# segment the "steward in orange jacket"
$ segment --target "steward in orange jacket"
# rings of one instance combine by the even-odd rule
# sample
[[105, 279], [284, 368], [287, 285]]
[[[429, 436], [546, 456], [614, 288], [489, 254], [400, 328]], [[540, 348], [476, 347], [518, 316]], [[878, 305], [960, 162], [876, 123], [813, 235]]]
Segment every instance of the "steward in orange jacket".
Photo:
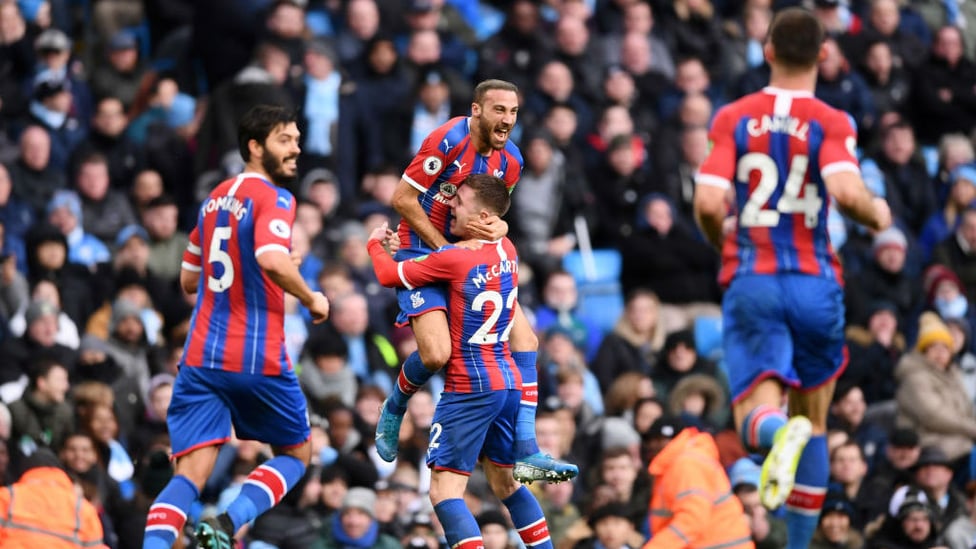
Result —
[[103, 542], [103, 530], [95, 507], [82, 496], [64, 470], [59, 467], [57, 459], [48, 450], [39, 450], [27, 460], [29, 468], [12, 486], [0, 487], [0, 547], [7, 549], [65, 549], [90, 548], [107, 549]]
[[750, 531], [741, 503], [732, 493], [729, 479], [719, 461], [718, 449], [711, 435], [690, 427], [685, 429], [667, 444], [653, 460], [648, 469], [654, 480], [654, 488], [650, 506], [650, 524], [652, 536], [642, 549], [754, 549]]

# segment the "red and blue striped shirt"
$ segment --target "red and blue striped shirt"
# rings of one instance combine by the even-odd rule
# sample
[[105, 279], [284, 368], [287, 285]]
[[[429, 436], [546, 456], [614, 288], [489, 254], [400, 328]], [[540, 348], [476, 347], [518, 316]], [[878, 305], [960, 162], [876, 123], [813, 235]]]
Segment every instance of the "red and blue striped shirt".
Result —
[[485, 242], [480, 249], [472, 250], [446, 246], [428, 255], [422, 255], [406, 261], [394, 262], [375, 239], [368, 245], [378, 279], [384, 285], [412, 289], [433, 283], [447, 283], [449, 290], [449, 323], [452, 342], [452, 353], [446, 369], [445, 392], [473, 393], [510, 389], [521, 390], [521, 375], [512, 358], [508, 340], [512, 328], [518, 289], [518, 261], [516, 249], [509, 239], [504, 238], [496, 242]]
[[803, 273], [842, 282], [841, 266], [830, 242], [826, 223], [829, 200], [824, 177], [844, 171], [860, 172], [856, 152], [856, 133], [849, 116], [817, 99], [810, 93], [768, 87], [719, 109], [710, 131], [711, 151], [696, 177], [696, 183], [734, 189], [738, 227], [726, 236], [722, 251], [722, 267], [719, 274], [720, 284], [727, 285], [737, 276], [747, 274]]
[[[504, 149], [491, 151], [487, 156], [478, 153], [471, 142], [469, 117], [455, 117], [433, 131], [425, 140], [401, 177], [422, 194], [418, 198], [421, 206], [433, 225], [451, 242], [457, 240], [449, 231], [451, 216], [449, 203], [466, 177], [471, 174], [489, 173], [505, 181], [510, 192], [519, 180], [522, 169], [522, 156], [517, 146], [509, 140]], [[401, 249], [398, 257], [408, 258], [433, 251], [407, 223], [400, 223], [399, 230]]]
[[245, 173], [219, 184], [200, 207], [197, 224], [190, 236], [190, 242], [183, 256], [183, 269], [200, 273], [197, 297], [182, 361], [187, 366], [219, 369], [241, 373], [276, 376], [292, 368], [284, 346], [284, 291], [265, 274], [257, 262], [258, 256], [269, 251], [290, 253], [292, 223], [295, 217], [296, 205], [291, 193], [254, 173]]

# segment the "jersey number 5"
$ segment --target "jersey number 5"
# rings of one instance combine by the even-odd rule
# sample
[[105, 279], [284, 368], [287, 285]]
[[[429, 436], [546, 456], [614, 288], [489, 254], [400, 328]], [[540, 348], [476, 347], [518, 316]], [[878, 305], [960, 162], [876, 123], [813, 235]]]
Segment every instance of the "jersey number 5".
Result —
[[500, 342], [508, 341], [510, 333], [514, 323], [510, 321], [500, 336], [494, 330], [504, 308], [513, 309], [517, 298], [518, 288], [513, 288], [507, 299], [503, 300], [501, 293], [492, 290], [484, 291], [478, 294], [472, 302], [471, 309], [481, 313], [486, 303], [492, 304], [492, 311], [489, 316], [469, 339], [468, 343], [476, 345], [491, 345]]
[[[745, 227], [771, 227], [779, 225], [780, 214], [804, 213], [804, 221], [806, 228], [811, 229], [817, 226], [823, 201], [819, 195], [817, 185], [812, 183], [803, 184], [808, 165], [808, 157], [804, 155], [797, 155], [793, 157], [782, 194], [774, 206], [767, 209], [767, 203], [777, 188], [779, 181], [779, 170], [777, 164], [768, 154], [753, 152], [742, 156], [737, 164], [737, 181], [748, 182], [753, 171], [759, 171], [759, 183], [751, 193], [739, 216], [739, 225]], [[803, 197], [799, 196], [802, 187]]]
[[232, 237], [232, 227], [215, 227], [211, 237], [208, 258], [210, 263], [218, 263], [222, 266], [223, 274], [218, 278], [212, 276], [208, 276], [208, 288], [212, 291], [219, 293], [226, 291], [233, 282], [235, 274], [234, 266], [230, 255], [222, 249], [222, 244], [227, 241]]

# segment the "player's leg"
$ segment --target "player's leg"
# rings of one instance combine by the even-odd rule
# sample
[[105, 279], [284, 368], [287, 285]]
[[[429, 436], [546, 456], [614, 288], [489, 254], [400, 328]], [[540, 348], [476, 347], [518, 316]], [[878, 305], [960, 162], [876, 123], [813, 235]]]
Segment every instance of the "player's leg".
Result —
[[495, 420], [485, 439], [482, 463], [489, 484], [494, 494], [508, 509], [514, 525], [525, 545], [534, 549], [545, 549], [553, 547], [549, 534], [546, 519], [538, 502], [528, 489], [517, 481], [510, 470], [514, 455], [512, 445], [518, 413], [515, 409], [520, 396], [518, 392], [511, 391], [512, 395], [506, 399], [505, 407]]
[[171, 438], [171, 446], [176, 462], [174, 475], [151, 505], [147, 518], [143, 545], [143, 549], [169, 549], [182, 534], [189, 509], [198, 497], [212, 470], [217, 457], [219, 446], [229, 439], [231, 432], [231, 420], [229, 412], [209, 384], [212, 375], [198, 368], [182, 367], [177, 377], [170, 406], [167, 415], [167, 423]]
[[[444, 528], [449, 547], [472, 548], [483, 546], [480, 530], [475, 519], [466, 505], [463, 498], [468, 478], [477, 462], [479, 454], [486, 441], [486, 435], [493, 420], [504, 408], [508, 392], [518, 397], [518, 391], [494, 391], [485, 393], [444, 393], [435, 411], [428, 448], [427, 463], [431, 470], [430, 499], [439, 520]], [[513, 420], [517, 404], [516, 399], [510, 409]], [[511, 453], [511, 437], [508, 437], [509, 453]]]
[[797, 275], [789, 278], [788, 292], [792, 305], [791, 322], [794, 326], [794, 354], [795, 366], [803, 388], [790, 393], [789, 403], [791, 416], [801, 416], [809, 419], [813, 433], [798, 459], [794, 488], [786, 501], [786, 519], [788, 534], [788, 549], [807, 548], [816, 529], [829, 478], [829, 461], [826, 438], [826, 422], [837, 376], [841, 374], [845, 364], [843, 291], [832, 281]]
[[760, 498], [767, 507], [779, 507], [792, 489], [799, 455], [809, 436], [809, 423], [802, 418], [790, 421], [782, 410], [784, 387], [797, 385], [799, 381], [793, 368], [793, 348], [792, 337], [780, 280], [775, 276], [744, 276], [733, 281], [723, 300], [723, 344], [729, 369], [729, 378], [733, 399], [733, 411], [737, 429], [746, 447], [754, 451], [767, 451], [760, 480]]
[[402, 415], [406, 412], [408, 400], [435, 374], [446, 364], [450, 357], [451, 349], [451, 341], [447, 317], [444, 310], [434, 310], [412, 318], [410, 322], [419, 349], [410, 355], [404, 362], [393, 390], [387, 400], [386, 409], [395, 414]]
[[463, 499], [469, 476], [452, 471], [433, 469], [431, 473], [429, 496], [435, 512], [444, 529], [447, 545], [453, 549], [475, 549], [483, 546], [483, 541], [480, 530], [476, 520], [466, 505]]
[[310, 432], [306, 403], [293, 371], [276, 377], [235, 375], [231, 381], [235, 386], [230, 394], [232, 415], [238, 435], [245, 439], [261, 440], [272, 445], [274, 457], [255, 468], [246, 478], [239, 494], [228, 506], [226, 511], [214, 519], [203, 522], [197, 532], [202, 548], [222, 549], [226, 546], [222, 539], [226, 536], [231, 539], [238, 530], [281, 501], [287, 492], [301, 480], [311, 455]]
[[516, 303], [513, 320], [513, 326], [510, 336], [510, 347], [513, 359], [521, 374], [522, 382], [522, 401], [519, 408], [518, 421], [516, 427], [516, 450], [519, 456], [527, 456], [539, 452], [535, 432], [535, 417], [538, 400], [538, 388], [537, 355], [539, 341], [523, 311], [520, 304]]
[[409, 321], [419, 348], [405, 360], [392, 391], [381, 407], [381, 413], [376, 427], [375, 442], [378, 454], [384, 461], [391, 462], [397, 457], [400, 427], [410, 397], [448, 362], [451, 351], [451, 340], [446, 311], [447, 301], [446, 290], [441, 286], [431, 286], [413, 290], [398, 289], [398, 300], [401, 311], [397, 319], [398, 326]]
[[557, 460], [551, 456], [540, 451], [536, 441], [535, 420], [538, 401], [538, 389], [537, 354], [539, 341], [520, 305], [516, 303], [513, 320], [513, 326], [510, 336], [510, 346], [513, 358], [520, 371], [522, 379], [522, 395], [516, 428], [516, 454], [518, 458], [512, 473], [518, 481], [531, 483], [536, 480], [547, 480], [553, 482], [559, 482], [571, 479], [578, 475], [578, 469], [576, 465]]

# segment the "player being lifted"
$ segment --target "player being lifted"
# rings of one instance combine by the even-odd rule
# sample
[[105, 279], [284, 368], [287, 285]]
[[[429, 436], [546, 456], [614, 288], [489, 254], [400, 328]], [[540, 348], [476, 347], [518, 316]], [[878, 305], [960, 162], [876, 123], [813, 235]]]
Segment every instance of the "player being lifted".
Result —
[[[427, 254], [457, 239], [449, 230], [450, 203], [468, 175], [488, 173], [503, 180], [510, 192], [518, 181], [522, 168], [521, 152], [508, 138], [518, 115], [518, 91], [515, 85], [502, 80], [487, 80], [476, 85], [470, 117], [455, 117], [429, 134], [404, 174], [393, 196], [393, 204], [404, 220], [399, 227], [400, 248], [395, 259], [401, 261]], [[419, 349], [405, 360], [392, 393], [384, 404], [376, 431], [376, 448], [383, 460], [392, 461], [396, 457], [400, 426], [409, 398], [448, 362], [452, 351], [452, 340], [446, 312], [449, 306], [444, 285], [427, 286], [397, 290], [400, 309], [397, 325], [411, 324]], [[535, 439], [535, 413], [538, 396], [536, 364], [538, 340], [516, 301], [511, 336], [512, 354], [522, 377], [523, 391], [516, 436], [517, 458], [513, 473], [522, 482], [537, 480], [563, 481], [577, 476], [578, 468], [540, 452]], [[472, 220], [466, 235], [496, 242], [507, 233], [507, 225], [496, 216]], [[462, 247], [481, 245], [463, 241], [457, 244]]]
[[[508, 335], [513, 326], [518, 283], [518, 258], [514, 245], [505, 237], [473, 250], [448, 246], [427, 255], [395, 263], [382, 246], [386, 231], [383, 226], [372, 233], [368, 245], [378, 279], [384, 285], [409, 289], [436, 283], [443, 283], [449, 293], [450, 338], [454, 343], [446, 370], [445, 389], [434, 413], [426, 461], [431, 468], [430, 498], [445, 534], [449, 547], [463, 549], [485, 547], [478, 525], [463, 499], [468, 477], [481, 456], [484, 469], [493, 492], [509, 510], [513, 523], [526, 546], [541, 549], [552, 547], [544, 514], [533, 495], [514, 478], [510, 470], [515, 460], [515, 430], [521, 402], [521, 376], [509, 350]], [[504, 181], [486, 173], [467, 176], [451, 201], [451, 232], [461, 238], [471, 238], [468, 221], [503, 215], [510, 205], [510, 197]]]
[[[891, 225], [891, 213], [885, 201], [872, 196], [863, 183], [855, 153], [855, 130], [847, 115], [814, 98], [818, 59], [824, 58], [824, 28], [810, 12], [791, 7], [776, 14], [763, 50], [771, 68], [770, 86], [724, 107], [716, 114], [710, 134], [713, 147], [696, 179], [695, 215], [707, 238], [722, 251], [721, 283], [728, 288], [723, 299], [724, 351], [728, 365], [735, 421], [746, 447], [770, 449], [762, 467], [760, 493], [763, 505], [772, 508], [787, 504], [788, 548], [807, 548], [815, 528], [827, 488], [828, 460], [825, 436], [827, 415], [836, 380], [846, 364], [844, 349], [844, 312], [841, 268], [828, 237], [826, 218], [830, 196], [844, 214], [876, 231]], [[789, 419], [780, 409], [785, 386], [789, 391]], [[734, 191], [735, 219], [729, 219], [729, 191]], [[735, 227], [723, 232], [725, 222]]]

